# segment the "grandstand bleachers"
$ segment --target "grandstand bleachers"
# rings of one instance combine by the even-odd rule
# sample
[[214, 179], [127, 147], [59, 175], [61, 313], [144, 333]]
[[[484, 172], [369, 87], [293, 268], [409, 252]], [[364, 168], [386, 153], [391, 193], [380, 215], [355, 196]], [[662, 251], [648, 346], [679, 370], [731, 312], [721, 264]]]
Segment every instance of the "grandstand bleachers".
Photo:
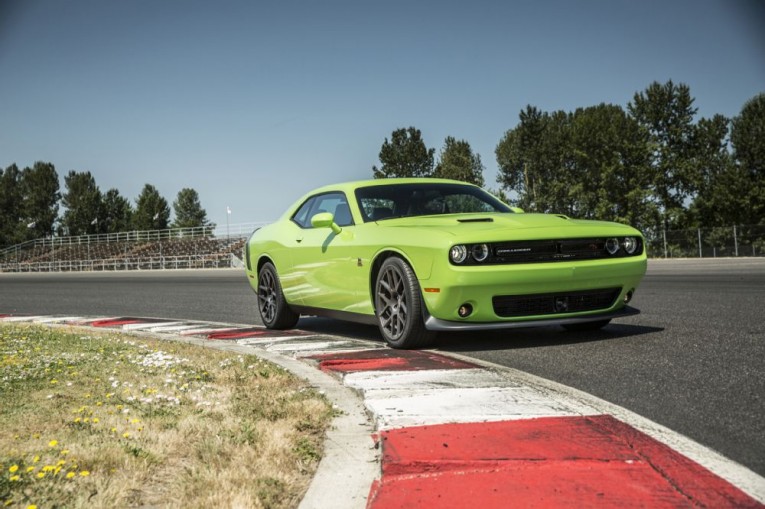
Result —
[[180, 229], [71, 237], [59, 237], [40, 239], [0, 250], [0, 272], [100, 271], [113, 270], [137, 270], [219, 268], [241, 265], [243, 247], [247, 238], [260, 224], [237, 225], [232, 234], [229, 228], [223, 236], [208, 229]]

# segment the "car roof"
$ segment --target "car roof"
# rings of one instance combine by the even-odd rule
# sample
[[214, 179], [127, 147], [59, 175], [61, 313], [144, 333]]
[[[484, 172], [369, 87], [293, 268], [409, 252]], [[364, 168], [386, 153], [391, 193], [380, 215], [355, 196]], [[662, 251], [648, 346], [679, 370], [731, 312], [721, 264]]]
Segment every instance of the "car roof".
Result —
[[435, 184], [439, 183], [467, 185], [472, 186], [472, 184], [455, 180], [434, 178], [385, 178], [381, 179], [371, 179], [367, 180], [351, 181], [324, 186], [313, 190], [307, 195], [312, 195], [335, 190], [352, 191], [359, 188], [367, 187], [402, 184]]

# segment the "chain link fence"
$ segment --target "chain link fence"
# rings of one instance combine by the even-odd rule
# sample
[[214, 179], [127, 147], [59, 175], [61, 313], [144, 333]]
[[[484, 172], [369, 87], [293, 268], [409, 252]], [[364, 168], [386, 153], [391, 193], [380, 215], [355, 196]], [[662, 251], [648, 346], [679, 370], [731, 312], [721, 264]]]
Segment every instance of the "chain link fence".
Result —
[[737, 226], [664, 231], [655, 236], [646, 236], [648, 243], [648, 256], [655, 258], [703, 258], [726, 257], [765, 257], [765, 225], [749, 225], [747, 226]]

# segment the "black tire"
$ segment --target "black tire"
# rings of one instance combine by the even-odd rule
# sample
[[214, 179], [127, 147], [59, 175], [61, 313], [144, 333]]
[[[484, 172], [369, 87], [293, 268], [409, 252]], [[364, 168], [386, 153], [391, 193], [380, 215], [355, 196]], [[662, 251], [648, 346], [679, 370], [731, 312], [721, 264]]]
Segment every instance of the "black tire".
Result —
[[609, 324], [611, 320], [607, 318], [606, 320], [594, 321], [593, 322], [575, 323], [563, 325], [563, 326], [567, 331], [578, 332], [589, 331], [593, 331], [601, 329]]
[[378, 274], [374, 294], [376, 314], [379, 328], [384, 339], [391, 347], [399, 349], [410, 349], [424, 347], [431, 343], [435, 337], [435, 333], [426, 329], [423, 321], [422, 302], [419, 284], [413, 271], [409, 265], [400, 258], [394, 256], [386, 259], [383, 263]]
[[275, 267], [269, 261], [260, 268], [258, 275], [258, 286], [257, 297], [258, 309], [262, 320], [265, 326], [270, 329], [289, 329], [294, 327], [297, 323], [299, 319], [299, 314], [293, 311], [289, 306], [283, 294], [279, 279]]

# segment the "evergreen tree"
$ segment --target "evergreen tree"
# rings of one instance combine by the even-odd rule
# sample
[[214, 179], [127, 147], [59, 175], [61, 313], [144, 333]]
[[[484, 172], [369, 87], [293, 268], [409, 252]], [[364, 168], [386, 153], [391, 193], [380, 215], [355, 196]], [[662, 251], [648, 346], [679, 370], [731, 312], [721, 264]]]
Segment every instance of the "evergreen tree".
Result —
[[133, 209], [128, 199], [120, 195], [117, 189], [113, 188], [108, 190], [103, 199], [104, 227], [106, 232], [113, 233], [129, 231], [132, 226], [132, 221]]
[[215, 227], [208, 221], [206, 211], [201, 206], [198, 194], [196, 190], [189, 188], [183, 188], [178, 194], [176, 199], [173, 204], [173, 208], [175, 213], [175, 218], [172, 227], [175, 228]]
[[58, 217], [59, 201], [61, 197], [59, 190], [59, 177], [52, 163], [36, 162], [32, 168], [25, 168], [21, 174], [20, 185], [23, 197], [21, 207], [22, 222], [26, 224], [25, 235], [26, 239], [34, 239], [52, 235], [54, 231], [54, 224]]
[[692, 141], [694, 129], [693, 118], [697, 111], [693, 104], [694, 100], [687, 85], [683, 84], [675, 85], [671, 80], [664, 84], [653, 82], [644, 92], [636, 93], [628, 108], [631, 115], [648, 134], [651, 157], [652, 187], [651, 192], [661, 215], [661, 224], [656, 225], [657, 230], [683, 227], [682, 220], [685, 208], [685, 201], [696, 190], [699, 179], [698, 166], [694, 161]]
[[16, 164], [12, 164], [4, 170], [0, 169], [0, 247], [5, 247], [19, 243], [24, 235], [23, 230], [28, 226], [22, 223], [21, 210], [22, 200], [23, 196], [20, 183], [20, 177], [21, 173]]
[[89, 171], [83, 172], [70, 171], [65, 178], [66, 191], [62, 198], [62, 203], [67, 208], [60, 223], [66, 235], [75, 236], [89, 234], [102, 233], [104, 223], [103, 198], [93, 176]]
[[393, 131], [390, 142], [386, 137], [379, 154], [380, 167], [372, 166], [374, 178], [409, 177], [431, 177], [433, 172], [435, 148], [428, 149], [422, 139], [420, 130], [413, 127], [401, 128]]
[[468, 142], [464, 140], [457, 140], [453, 137], [449, 136], [445, 139], [444, 146], [440, 154], [439, 162], [434, 173], [434, 177], [458, 180], [483, 187], [484, 183], [483, 172], [484, 168], [479, 154], [473, 152]]
[[765, 93], [761, 93], [749, 100], [743, 107], [739, 115], [733, 119], [731, 134], [731, 140], [735, 162], [741, 174], [746, 177], [750, 188], [749, 197], [749, 207], [751, 214], [748, 220], [752, 224], [765, 224]]
[[136, 230], [153, 230], [168, 229], [170, 210], [167, 201], [162, 197], [157, 189], [152, 184], [145, 184], [144, 188], [136, 200], [136, 209], [133, 218], [133, 228]]

